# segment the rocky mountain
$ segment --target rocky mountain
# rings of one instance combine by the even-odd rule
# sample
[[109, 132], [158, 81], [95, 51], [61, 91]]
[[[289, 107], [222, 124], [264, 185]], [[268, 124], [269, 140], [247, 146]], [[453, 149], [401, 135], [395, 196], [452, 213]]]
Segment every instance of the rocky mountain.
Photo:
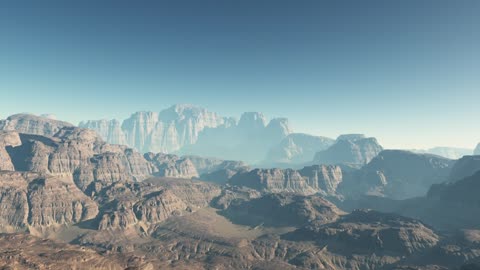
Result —
[[217, 157], [222, 159], [241, 160], [249, 162], [258, 162], [258, 156], [264, 156], [270, 146], [281, 141], [286, 136], [292, 132], [287, 120], [282, 118], [273, 119], [267, 124], [266, 118], [262, 114], [254, 112], [244, 113], [238, 122], [232, 118], [222, 117], [203, 108], [190, 105], [176, 105], [158, 113], [152, 112], [137, 112], [121, 123], [116, 120], [98, 120], [81, 122], [79, 126], [97, 131], [103, 139], [110, 143], [117, 144], [125, 144], [141, 152], [152, 152], [175, 153], [186, 155], [196, 155]]
[[303, 164], [311, 161], [317, 152], [325, 150], [334, 144], [334, 140], [329, 138], [299, 133], [292, 133], [287, 136], [278, 144], [273, 146], [268, 152], [264, 162], [262, 163], [268, 164], [290, 166], [293, 164]]
[[416, 150], [411, 150], [412, 152], [421, 153], [432, 154], [440, 156], [451, 159], [458, 159], [464, 156], [468, 155], [472, 155], [473, 151], [472, 149], [463, 148], [447, 147], [436, 147], [425, 150], [420, 150], [414, 149]]
[[476, 148], [474, 150], [474, 155], [480, 155], [480, 143], [478, 144], [477, 144]]
[[433, 230], [417, 220], [392, 214], [387, 214], [374, 211], [364, 210], [356, 210], [351, 213], [343, 216], [334, 222], [325, 223], [316, 221], [305, 226], [288, 235], [288, 238], [298, 240], [313, 240], [332, 251], [344, 254], [375, 254], [379, 256], [401, 256], [410, 255], [416, 252], [420, 252], [436, 246], [440, 238]]
[[346, 134], [338, 137], [334, 144], [327, 149], [316, 153], [313, 160], [313, 164], [344, 164], [356, 167], [360, 167], [366, 164], [381, 152], [383, 149], [379, 144], [375, 138], [368, 138], [361, 134]]
[[417, 154], [412, 152], [400, 150], [384, 150], [371, 160], [368, 164], [358, 171], [352, 174], [343, 182], [339, 188], [341, 193], [348, 197], [367, 194], [372, 195], [383, 196], [394, 199], [405, 199], [425, 195], [432, 184], [441, 183], [447, 181], [452, 167], [455, 161], [438, 156], [427, 154]]
[[299, 170], [287, 169], [256, 169], [249, 171], [236, 173], [229, 181], [232, 185], [243, 186], [264, 192], [270, 192], [274, 193], [285, 192], [289, 192], [308, 195], [318, 193], [334, 196], [337, 195], [336, 191], [337, 187], [342, 181], [342, 169], [338, 166], [328, 165], [312, 165]]
[[20, 133], [37, 134], [35, 135], [51, 136], [55, 135], [61, 128], [66, 127], [73, 127], [73, 125], [69, 123], [52, 119], [47, 117], [41, 116], [37, 116], [30, 114], [16, 114], [11, 116], [4, 120], [0, 120], [0, 130], [7, 131], [16, 131]]
[[178, 152], [188, 155], [195, 155], [208, 156], [231, 160], [241, 160], [250, 164], [254, 164], [261, 161], [262, 158], [272, 146], [278, 143], [284, 138], [292, 132], [287, 119], [281, 118], [272, 119], [268, 124], [263, 114], [254, 112], [249, 112], [242, 115], [237, 125], [233, 125], [227, 128], [223, 127], [206, 129], [200, 135], [196, 143], [183, 148]]
[[185, 145], [189, 145], [196, 142], [200, 132], [206, 128], [214, 128], [222, 126], [228, 126], [234, 123], [233, 120], [222, 117], [205, 109], [189, 105], [175, 105], [158, 113], [152, 112], [138, 112], [131, 115], [131, 117], [123, 121], [121, 125], [119, 121], [115, 120], [110, 120], [86, 121], [79, 124], [80, 127], [92, 129], [96, 131], [101, 135], [103, 139], [111, 143], [125, 144], [142, 152], [159, 152], [170, 153], [179, 150]]
[[454, 166], [452, 168], [450, 173], [449, 180], [450, 182], [454, 182], [462, 179], [472, 175], [479, 171], [480, 171], [480, 156], [464, 156], [455, 162]]
[[262, 197], [244, 201], [240, 200], [233, 201], [223, 213], [231, 220], [237, 223], [253, 226], [263, 225], [276, 227], [289, 226], [303, 226], [314, 220], [321, 223], [330, 223], [336, 220], [345, 213], [339, 209], [332, 203], [318, 196], [305, 196], [289, 194], [268, 194]]

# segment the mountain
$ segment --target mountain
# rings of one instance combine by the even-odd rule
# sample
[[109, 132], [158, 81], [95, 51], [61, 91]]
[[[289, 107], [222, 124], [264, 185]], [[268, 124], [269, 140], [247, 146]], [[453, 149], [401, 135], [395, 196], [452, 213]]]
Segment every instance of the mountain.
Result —
[[479, 143], [474, 150], [474, 155], [480, 155], [480, 143]]
[[268, 152], [264, 162], [262, 163], [278, 165], [284, 164], [286, 166], [293, 164], [303, 164], [311, 161], [316, 153], [328, 148], [334, 144], [334, 140], [329, 138], [299, 133], [292, 133], [287, 136], [278, 144], [273, 146]]
[[342, 171], [339, 166], [327, 165], [315, 165], [308, 166], [300, 170], [286, 169], [256, 169], [249, 171], [239, 172], [231, 177], [229, 183], [233, 185], [248, 187], [259, 191], [275, 193], [287, 192], [310, 195], [308, 194], [322, 193], [320, 194], [335, 196], [337, 187], [342, 181]]
[[193, 154], [194, 155], [208, 156], [231, 160], [241, 160], [250, 164], [254, 164], [261, 161], [262, 158], [272, 146], [278, 143], [292, 132], [287, 119], [283, 118], [274, 118], [267, 123], [266, 119], [261, 113], [251, 112], [247, 112], [242, 115], [237, 125], [233, 125], [229, 127], [212, 128], [206, 129], [199, 135], [198, 141], [194, 144], [185, 147], [178, 152], [187, 155]]
[[472, 175], [479, 171], [480, 171], [480, 156], [463, 156], [463, 157], [456, 161], [450, 173], [449, 180], [450, 182], [454, 182], [460, 180], [464, 178]]
[[48, 117], [41, 116], [37, 116], [30, 114], [17, 114], [10, 116], [6, 119], [0, 121], [0, 130], [9, 131], [16, 131], [22, 133], [34, 134], [38, 135], [51, 136], [55, 135], [61, 128], [66, 127], [73, 127], [73, 125], [67, 122], [60, 121], [52, 119]]
[[360, 167], [366, 164], [383, 150], [382, 145], [381, 147], [375, 138], [368, 138], [361, 134], [345, 134], [347, 135], [342, 135], [337, 138], [334, 144], [327, 149], [316, 153], [313, 160], [313, 163], [318, 164], [347, 164], [356, 167]]
[[339, 189], [342, 194], [347, 197], [361, 195], [365, 194], [383, 196], [394, 199], [405, 199], [425, 195], [432, 184], [441, 183], [447, 181], [452, 167], [456, 161], [438, 156], [427, 154], [417, 154], [412, 152], [400, 150], [385, 150], [381, 152], [366, 165], [358, 171], [350, 175], [341, 185]]
[[473, 151], [472, 149], [463, 148], [447, 147], [436, 147], [425, 150], [410, 150], [413, 152], [420, 153], [424, 153], [438, 155], [446, 158], [453, 159], [458, 159], [464, 156], [468, 155], [472, 155]]
[[111, 143], [125, 144], [142, 152], [161, 152], [168, 153], [176, 151], [185, 145], [194, 144], [198, 138], [199, 133], [206, 128], [213, 128], [225, 125], [229, 125], [231, 120], [221, 117], [215, 113], [210, 112], [202, 108], [189, 105], [175, 105], [158, 113], [152, 112], [138, 112], [133, 114], [120, 125], [119, 121], [115, 120], [103, 120], [80, 122], [79, 127], [92, 129], [96, 131], [106, 140]]
[[253, 163], [258, 161], [259, 157], [264, 156], [269, 148], [280, 141], [292, 132], [287, 119], [283, 118], [276, 118], [268, 122], [263, 114], [255, 112], [248, 112], [243, 114], [238, 122], [234, 119], [220, 116], [203, 108], [190, 105], [175, 105], [158, 113], [154, 112], [137, 112], [121, 123], [117, 120], [93, 120], [81, 122], [79, 126], [97, 131], [103, 139], [112, 144], [125, 144], [143, 153], [150, 152], [177, 153], [183, 155], [194, 155], [209, 156], [224, 159], [241, 160]]

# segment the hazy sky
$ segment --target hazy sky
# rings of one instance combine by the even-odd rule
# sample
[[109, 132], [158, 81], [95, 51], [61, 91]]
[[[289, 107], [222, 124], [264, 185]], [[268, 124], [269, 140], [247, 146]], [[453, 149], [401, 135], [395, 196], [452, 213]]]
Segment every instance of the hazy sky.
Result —
[[323, 1], [202, 0], [182, 1], [18, 1], [0, 2], [0, 118], [17, 112], [54, 113], [58, 118], [76, 123], [83, 119], [125, 118], [134, 111], [145, 110], [159, 111], [175, 103], [189, 103], [199, 105], [227, 116], [239, 116], [242, 111], [260, 111], [269, 117], [287, 116], [296, 131], [334, 137], [341, 133], [359, 132], [376, 137], [386, 147], [421, 148], [442, 145], [473, 147], [480, 139], [480, 0]]

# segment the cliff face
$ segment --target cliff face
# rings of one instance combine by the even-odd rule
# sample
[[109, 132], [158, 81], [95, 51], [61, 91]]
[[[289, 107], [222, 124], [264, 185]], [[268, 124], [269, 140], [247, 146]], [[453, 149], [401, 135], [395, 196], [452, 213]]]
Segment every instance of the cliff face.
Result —
[[316, 154], [313, 161], [316, 164], [345, 164], [353, 166], [360, 167], [366, 164], [381, 152], [383, 149], [379, 144], [375, 138], [366, 138], [365, 136], [356, 134], [348, 134], [339, 136], [334, 144], [326, 150], [318, 152]]
[[105, 120], [80, 122], [80, 127], [92, 129], [98, 132], [103, 139], [111, 143], [125, 144], [144, 153], [149, 152], [176, 153], [184, 155], [196, 155], [216, 157], [221, 159], [242, 160], [249, 162], [259, 162], [259, 157], [263, 156], [271, 146], [279, 142], [286, 136], [292, 132], [287, 119], [281, 118], [272, 119], [268, 124], [265, 118], [261, 113], [251, 112], [243, 114], [238, 122], [231, 118], [222, 117], [205, 109], [189, 105], [176, 105], [158, 113], [152, 112], [137, 112], [127, 119], [120, 125], [118, 121], [114, 120], [109, 121]]
[[7, 231], [21, 229], [28, 225], [39, 228], [58, 225], [67, 225], [76, 223], [94, 218], [98, 212], [98, 208], [96, 203], [75, 186], [70, 176], [49, 176], [44, 174], [24, 172], [0, 172], [0, 205], [2, 206], [0, 212], [0, 220], [2, 220], [2, 229]]
[[37, 134], [35, 135], [51, 136], [55, 135], [61, 128], [66, 127], [72, 127], [73, 125], [69, 123], [61, 121], [55, 120], [45, 117], [28, 114], [17, 114], [11, 116], [4, 120], [0, 120], [0, 130], [9, 131], [16, 131], [20, 133]]
[[255, 169], [250, 171], [237, 173], [230, 179], [230, 183], [235, 185], [249, 187], [261, 191], [277, 193], [280, 192], [291, 192], [301, 194], [307, 194], [321, 193], [325, 195], [331, 195], [335, 196], [337, 187], [342, 181], [342, 169], [338, 166], [315, 165], [306, 167], [301, 170], [285, 169]]
[[192, 144], [197, 141], [199, 133], [206, 128], [215, 128], [226, 124], [228, 120], [202, 108], [186, 105], [176, 105], [158, 113], [150, 112], [139, 112], [135, 113], [121, 124], [116, 120], [109, 121], [105, 120], [81, 122], [79, 126], [95, 130], [106, 140], [111, 143], [120, 144], [125, 144], [142, 152], [160, 152], [169, 153], [181, 149], [183, 146]]

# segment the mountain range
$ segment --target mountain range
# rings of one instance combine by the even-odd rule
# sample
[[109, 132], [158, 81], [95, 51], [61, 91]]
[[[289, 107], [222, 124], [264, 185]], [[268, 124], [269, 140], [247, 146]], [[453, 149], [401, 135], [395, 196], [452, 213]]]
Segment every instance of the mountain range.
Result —
[[[401, 269], [470, 269], [480, 262], [479, 190], [480, 176], [480, 156], [466, 155], [459, 159], [452, 159], [433, 154], [384, 149], [376, 139], [359, 134], [340, 135], [336, 140], [291, 132], [286, 119], [274, 119], [267, 123], [260, 113], [244, 113], [238, 123], [192, 107], [179, 106], [158, 114], [145, 113], [127, 124], [115, 124], [116, 135], [109, 131], [105, 133], [45, 117], [24, 114], [14, 115], [0, 122], [0, 266], [15, 269], [324, 269], [332, 270]], [[239, 156], [255, 159], [249, 150], [256, 149], [265, 156], [262, 168], [238, 160], [206, 157], [194, 154], [208, 150], [207, 146], [216, 142], [219, 148], [209, 153], [223, 153], [220, 149], [246, 149]], [[150, 146], [173, 147], [174, 140], [180, 148], [170, 151], [147, 151]], [[124, 139], [138, 146], [120, 145]], [[266, 161], [283, 166], [269, 167]]]

